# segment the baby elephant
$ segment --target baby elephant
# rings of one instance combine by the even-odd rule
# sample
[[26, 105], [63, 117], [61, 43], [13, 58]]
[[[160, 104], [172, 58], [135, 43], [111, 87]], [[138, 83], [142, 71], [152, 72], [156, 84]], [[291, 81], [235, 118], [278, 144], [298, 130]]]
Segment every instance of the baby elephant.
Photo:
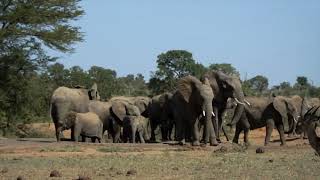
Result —
[[69, 112], [66, 117], [67, 126], [69, 126], [65, 128], [71, 128], [71, 131], [73, 135], [75, 142], [78, 142], [78, 138], [81, 134], [82, 140], [82, 142], [85, 142], [85, 138], [91, 138], [91, 142], [95, 142], [97, 138], [99, 143], [100, 143], [103, 135], [103, 124], [99, 117], [95, 113], [91, 112], [83, 113]]
[[123, 140], [126, 144], [129, 138], [130, 143], [134, 143], [136, 142], [135, 138], [138, 137], [140, 142], [145, 144], [145, 140], [149, 140], [148, 129], [149, 120], [146, 118], [142, 116], [127, 116], [124, 118], [123, 125]]

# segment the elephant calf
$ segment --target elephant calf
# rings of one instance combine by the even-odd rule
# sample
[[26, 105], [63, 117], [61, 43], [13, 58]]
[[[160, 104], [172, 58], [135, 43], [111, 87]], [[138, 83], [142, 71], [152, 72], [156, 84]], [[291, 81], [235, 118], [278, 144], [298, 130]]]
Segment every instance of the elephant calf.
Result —
[[99, 117], [99, 116], [92, 112], [82, 113], [77, 113], [72, 111], [67, 114], [66, 119], [66, 125], [65, 129], [70, 129], [71, 127], [71, 130], [74, 134], [74, 138], [75, 142], [78, 142], [78, 137], [81, 135], [83, 143], [84, 142], [86, 137], [91, 138], [92, 142], [95, 142], [97, 138], [99, 143], [100, 143], [103, 135], [103, 124]]
[[136, 141], [136, 137], [137, 135], [141, 143], [145, 143], [145, 140], [149, 140], [148, 129], [149, 120], [146, 118], [142, 116], [127, 116], [124, 118], [123, 125], [123, 140], [126, 144], [128, 138], [131, 143], [135, 143]]

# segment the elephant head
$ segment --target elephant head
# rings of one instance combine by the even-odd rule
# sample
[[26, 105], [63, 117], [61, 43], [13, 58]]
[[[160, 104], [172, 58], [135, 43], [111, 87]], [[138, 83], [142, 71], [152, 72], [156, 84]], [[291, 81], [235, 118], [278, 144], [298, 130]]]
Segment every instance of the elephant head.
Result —
[[150, 103], [151, 103], [151, 99], [149, 97], [137, 96], [139, 97], [135, 97], [134, 100], [134, 104], [137, 108], [138, 107], [139, 110], [142, 116], [147, 117], [149, 116], [148, 108]]
[[124, 119], [126, 115], [134, 116], [138, 116], [141, 114], [139, 108], [133, 104], [130, 103], [125, 101], [117, 100], [113, 102], [112, 101], [112, 105], [110, 111], [114, 118], [118, 123], [118, 124], [122, 125]]
[[289, 133], [293, 131], [294, 125], [298, 120], [300, 116], [299, 115], [298, 111], [291, 98], [281, 97], [283, 96], [278, 96], [274, 98], [272, 104], [275, 110], [280, 114], [282, 118], [282, 122], [284, 127], [284, 131], [287, 133]]
[[244, 104], [248, 104], [245, 100], [240, 79], [237, 77], [229, 76], [221, 72], [217, 71], [209, 71], [203, 76], [208, 79], [212, 89], [215, 95], [215, 98], [213, 103], [218, 106], [223, 106], [223, 108], [225, 108], [227, 101], [228, 97], [234, 99], [237, 104], [234, 113], [231, 123], [231, 125], [232, 125], [236, 124], [239, 120], [244, 110]]
[[88, 91], [88, 95], [90, 100], [100, 100], [100, 96], [98, 92], [97, 84], [95, 82], [90, 89]]
[[[196, 78], [192, 76], [187, 76], [180, 79], [178, 82], [177, 92], [178, 92], [186, 103], [189, 108], [188, 110], [194, 112], [190, 112], [193, 117], [195, 122], [202, 114], [205, 118], [205, 143], [209, 141], [212, 146], [217, 144], [214, 130], [211, 118], [214, 116], [213, 110], [212, 103], [214, 96], [213, 92], [210, 85], [209, 80], [205, 78], [203, 82], [200, 81]], [[193, 143], [199, 144], [198, 137], [193, 137]], [[194, 136], [198, 136], [199, 130], [193, 129]]]

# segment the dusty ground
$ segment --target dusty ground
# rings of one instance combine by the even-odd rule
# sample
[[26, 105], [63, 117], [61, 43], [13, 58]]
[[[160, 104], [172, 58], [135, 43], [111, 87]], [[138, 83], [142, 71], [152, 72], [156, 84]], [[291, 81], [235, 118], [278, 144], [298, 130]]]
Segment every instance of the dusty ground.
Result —
[[276, 141], [265, 148], [265, 153], [261, 154], [256, 154], [256, 148], [263, 144], [264, 133], [264, 129], [260, 130], [252, 131], [250, 137], [252, 145], [247, 149], [245, 147], [236, 145], [226, 142], [216, 147], [191, 147], [190, 145], [182, 146], [166, 144], [103, 144], [81, 143], [65, 142], [57, 143], [54, 138], [5, 139], [0, 139], [0, 179], [16, 179], [19, 175], [29, 179], [53, 179], [48, 177], [52, 170], [58, 170], [63, 176], [55, 179], [74, 179], [81, 175], [87, 176], [93, 179], [204, 179], [320, 179], [320, 157], [316, 156], [306, 140], [299, 139], [288, 141], [287, 147], [280, 147], [277, 135], [275, 131], [272, 139]]

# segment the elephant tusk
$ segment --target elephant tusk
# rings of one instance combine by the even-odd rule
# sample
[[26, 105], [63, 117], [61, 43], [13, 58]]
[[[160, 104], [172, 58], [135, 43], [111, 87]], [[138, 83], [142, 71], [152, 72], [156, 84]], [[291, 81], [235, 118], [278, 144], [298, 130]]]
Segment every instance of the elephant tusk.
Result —
[[215, 118], [215, 113], [213, 112], [212, 113], [212, 114]]
[[293, 118], [296, 123], [299, 122], [295, 119], [297, 118]]
[[244, 105], [246, 104], [241, 102], [236, 98], [234, 98], [237, 103], [243, 105]]
[[206, 115], [205, 111], [204, 110], [203, 113], [202, 111], [204, 118]]
[[247, 105], [250, 106], [252, 105], [245, 99], [246, 100], [244, 100]]

